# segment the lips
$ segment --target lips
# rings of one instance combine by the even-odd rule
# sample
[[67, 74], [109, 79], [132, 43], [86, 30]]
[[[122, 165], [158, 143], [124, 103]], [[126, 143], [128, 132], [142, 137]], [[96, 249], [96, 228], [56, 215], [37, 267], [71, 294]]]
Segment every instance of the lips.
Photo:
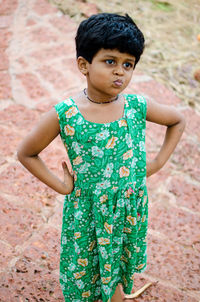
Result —
[[115, 86], [120, 87], [123, 85], [123, 81], [118, 79], [119, 80], [114, 81]]

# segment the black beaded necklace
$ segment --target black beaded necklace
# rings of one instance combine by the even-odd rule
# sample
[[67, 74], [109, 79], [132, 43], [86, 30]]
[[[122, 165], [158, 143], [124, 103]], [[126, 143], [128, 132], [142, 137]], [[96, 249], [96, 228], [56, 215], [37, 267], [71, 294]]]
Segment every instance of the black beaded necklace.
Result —
[[114, 101], [118, 100], [119, 96], [118, 94], [116, 97], [116, 98], [110, 101], [99, 102], [93, 101], [95, 100], [90, 99], [86, 91], [86, 87], [83, 91], [88, 100], [95, 103], [99, 104], [110, 103]]

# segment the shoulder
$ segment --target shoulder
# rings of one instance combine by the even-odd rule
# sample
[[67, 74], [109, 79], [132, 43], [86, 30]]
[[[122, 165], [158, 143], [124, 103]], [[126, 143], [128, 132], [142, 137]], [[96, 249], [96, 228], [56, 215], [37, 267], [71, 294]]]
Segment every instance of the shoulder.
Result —
[[169, 105], [161, 104], [149, 99], [148, 101], [147, 108], [147, 115], [146, 117], [147, 121], [153, 122], [159, 124], [167, 126], [170, 126], [175, 124], [182, 120], [184, 120], [184, 118], [180, 111], [175, 106]]
[[71, 97], [67, 99], [60, 102], [55, 105], [54, 104], [54, 108], [57, 114], [59, 121], [65, 120], [72, 117], [73, 116], [77, 114], [77, 109], [74, 103], [72, 98]]
[[69, 99], [66, 99], [54, 105], [54, 107], [57, 113], [59, 113], [65, 110], [73, 105], [73, 102], [71, 98], [67, 98]]
[[147, 102], [144, 96], [137, 94], [124, 94], [124, 96], [129, 106], [137, 108], [138, 107], [146, 106], [147, 104]]

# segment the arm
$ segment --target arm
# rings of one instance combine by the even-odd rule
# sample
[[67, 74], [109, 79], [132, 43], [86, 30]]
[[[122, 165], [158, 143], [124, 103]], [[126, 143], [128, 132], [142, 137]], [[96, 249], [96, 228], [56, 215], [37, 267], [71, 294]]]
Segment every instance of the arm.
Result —
[[181, 137], [185, 127], [185, 120], [182, 114], [176, 109], [172, 106], [162, 105], [152, 101], [148, 100], [147, 107], [147, 111], [146, 120], [148, 121], [167, 126], [167, 127], [163, 144], [160, 150], [157, 155], [153, 161], [147, 162], [147, 177], [155, 173], [162, 168], [167, 161], [174, 150]]
[[19, 160], [30, 172], [44, 183], [53, 189], [57, 192], [63, 194], [69, 194], [73, 189], [73, 177], [70, 173], [67, 166], [66, 162], [63, 162], [62, 165], [64, 172], [64, 181], [62, 181], [53, 174], [51, 172], [46, 166], [39, 156], [39, 153], [48, 146], [53, 139], [58, 135], [60, 131], [59, 124], [56, 111], [53, 109], [45, 114], [42, 118], [39, 123], [32, 131], [22, 142], [18, 149], [17, 154]]

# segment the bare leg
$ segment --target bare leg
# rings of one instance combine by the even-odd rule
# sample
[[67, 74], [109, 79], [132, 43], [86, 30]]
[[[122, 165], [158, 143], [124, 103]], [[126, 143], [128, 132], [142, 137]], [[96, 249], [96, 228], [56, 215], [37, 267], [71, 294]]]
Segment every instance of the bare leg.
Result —
[[[117, 284], [119, 285], [117, 286], [114, 294], [111, 299], [111, 302], [123, 302], [124, 294], [123, 289], [121, 284]], [[93, 301], [96, 302], [102, 302], [102, 300], [96, 300], [98, 301]]]
[[125, 299], [125, 294], [124, 293], [122, 284], [119, 284], [120, 291], [122, 299]]
[[118, 283], [118, 286], [117, 286], [114, 294], [111, 299], [111, 302], [123, 302], [123, 301], [120, 289], [120, 285]]

